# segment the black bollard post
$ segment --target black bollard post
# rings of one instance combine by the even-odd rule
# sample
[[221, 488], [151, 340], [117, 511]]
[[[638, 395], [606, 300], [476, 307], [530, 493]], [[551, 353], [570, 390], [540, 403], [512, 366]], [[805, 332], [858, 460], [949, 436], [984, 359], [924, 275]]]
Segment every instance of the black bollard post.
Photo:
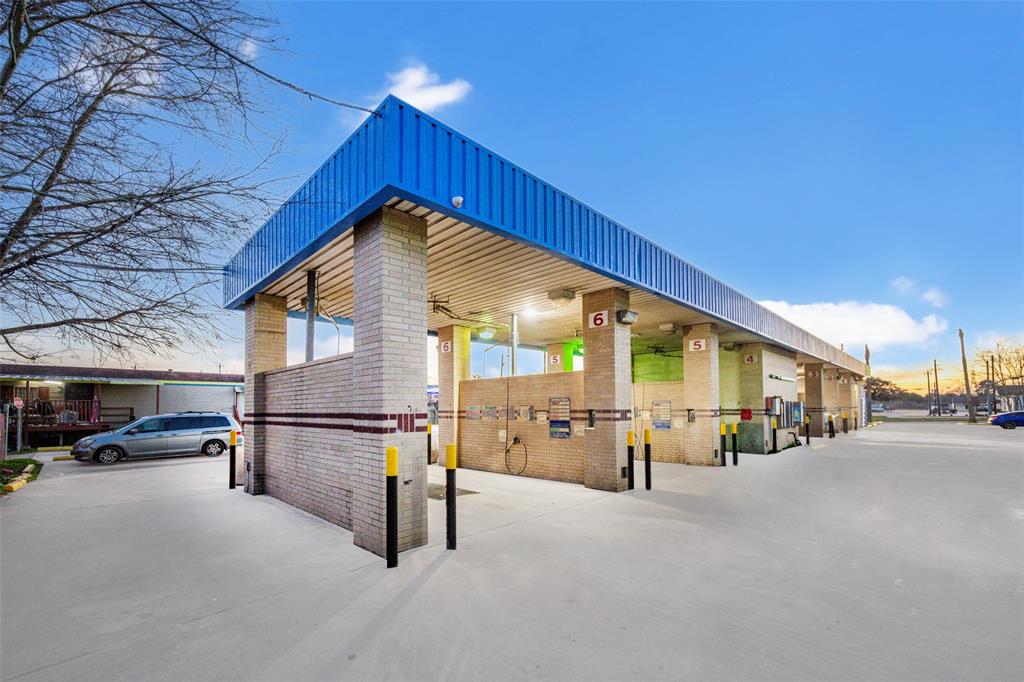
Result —
[[644, 449], [645, 471], [645, 490], [651, 490], [651, 430], [647, 427], [644, 431]]
[[774, 417], [771, 419], [772, 439], [772, 454], [776, 453], [778, 452], [777, 443], [777, 421]]
[[386, 560], [388, 568], [396, 567], [398, 563], [398, 458], [398, 449], [394, 446], [387, 446], [386, 451]]
[[627, 456], [628, 460], [627, 467], [627, 490], [634, 490], [634, 478], [635, 444], [635, 433], [631, 429], [627, 434]]
[[236, 489], [236, 461], [237, 439], [237, 431], [232, 427], [229, 437], [229, 489]]
[[720, 424], [720, 444], [721, 462], [721, 466], [727, 466], [727, 456], [726, 437], [727, 427], [724, 422]]
[[732, 423], [731, 437], [733, 466], [738, 466], [738, 423]]
[[848, 433], [848, 414], [844, 412], [842, 415], [842, 430], [844, 434]]
[[446, 447], [446, 515], [447, 537], [447, 549], [456, 550], [456, 466], [457, 462], [456, 453], [456, 445], [449, 443]]
[[427, 465], [429, 466], [432, 462], [432, 425], [429, 421], [426, 426], [427, 440]]
[[810, 446], [810, 441], [811, 437], [810, 430], [811, 420], [810, 416], [805, 416], [805, 432], [806, 444]]
[[835, 438], [835, 431], [833, 415], [829, 413], [828, 418], [828, 424], [829, 438]]

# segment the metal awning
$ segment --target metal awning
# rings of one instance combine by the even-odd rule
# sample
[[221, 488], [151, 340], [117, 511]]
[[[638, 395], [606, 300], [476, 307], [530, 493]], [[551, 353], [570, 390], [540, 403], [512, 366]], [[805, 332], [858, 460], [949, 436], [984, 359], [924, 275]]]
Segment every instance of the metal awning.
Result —
[[[581, 325], [580, 295], [617, 285], [631, 291], [631, 307], [640, 313], [634, 343], [672, 342], [658, 326], [671, 322], [681, 326], [710, 320], [722, 326], [722, 342], [766, 341], [797, 352], [801, 360], [819, 360], [864, 375], [864, 363], [805, 331], [671, 253], [604, 216], [399, 99], [390, 96], [241, 249], [224, 268], [225, 307], [236, 309], [258, 292], [286, 297], [290, 310], [302, 311], [306, 270], [319, 270], [322, 308], [333, 317], [352, 316], [352, 225], [385, 205], [425, 218], [428, 223], [428, 290], [461, 316], [484, 322], [505, 323], [511, 314], [529, 308], [539, 311], [535, 319], [521, 321], [521, 342], [540, 345], [573, 337]], [[549, 290], [570, 289], [577, 295], [573, 302], [559, 306], [547, 298]], [[431, 330], [453, 322], [432, 309], [427, 320]]]

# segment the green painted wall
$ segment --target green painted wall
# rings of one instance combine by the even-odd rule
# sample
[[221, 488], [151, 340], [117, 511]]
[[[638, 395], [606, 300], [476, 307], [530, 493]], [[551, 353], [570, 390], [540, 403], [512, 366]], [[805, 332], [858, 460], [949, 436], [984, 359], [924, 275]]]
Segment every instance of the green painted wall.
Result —
[[678, 354], [665, 356], [652, 353], [633, 354], [633, 383], [665, 381], [678, 381], [683, 379], [683, 360]]
[[[719, 349], [719, 358], [720, 404], [723, 409], [737, 409], [741, 407], [740, 400], [740, 354], [738, 350], [730, 351]], [[739, 420], [738, 416], [725, 415], [722, 419], [725, 423], [731, 423]]]

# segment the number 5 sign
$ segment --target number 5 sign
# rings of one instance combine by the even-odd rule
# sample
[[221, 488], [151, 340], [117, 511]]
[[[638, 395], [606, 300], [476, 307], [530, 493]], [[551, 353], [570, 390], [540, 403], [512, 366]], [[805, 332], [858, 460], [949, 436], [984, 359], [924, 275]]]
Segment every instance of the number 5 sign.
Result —
[[701, 338], [697, 339], [690, 339], [688, 345], [689, 351], [694, 352], [700, 352], [706, 350], [706, 339]]
[[608, 310], [604, 310], [600, 311], [596, 311], [589, 314], [589, 328], [600, 328], [608, 326]]

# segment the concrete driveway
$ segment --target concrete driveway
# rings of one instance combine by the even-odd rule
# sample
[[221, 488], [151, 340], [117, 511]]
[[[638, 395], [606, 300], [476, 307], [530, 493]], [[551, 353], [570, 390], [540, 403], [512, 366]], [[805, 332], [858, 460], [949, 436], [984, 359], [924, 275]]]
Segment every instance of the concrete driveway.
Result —
[[[775, 456], [743, 456], [738, 469], [655, 465], [655, 490], [611, 495], [570, 485], [460, 470], [459, 486], [481, 492], [460, 497], [460, 547], [455, 553], [444, 551], [443, 502], [430, 501], [431, 543], [402, 555], [397, 570], [351, 544], [350, 533], [271, 500], [226, 490], [226, 461], [202, 458], [126, 463], [107, 468], [64, 462], [48, 464], [41, 479], [0, 502], [2, 518], [0, 676], [6, 680], [623, 679], [1024, 679], [1024, 622], [1024, 434], [982, 426], [910, 423], [880, 426]], [[431, 481], [442, 481], [443, 470], [431, 466]]]

